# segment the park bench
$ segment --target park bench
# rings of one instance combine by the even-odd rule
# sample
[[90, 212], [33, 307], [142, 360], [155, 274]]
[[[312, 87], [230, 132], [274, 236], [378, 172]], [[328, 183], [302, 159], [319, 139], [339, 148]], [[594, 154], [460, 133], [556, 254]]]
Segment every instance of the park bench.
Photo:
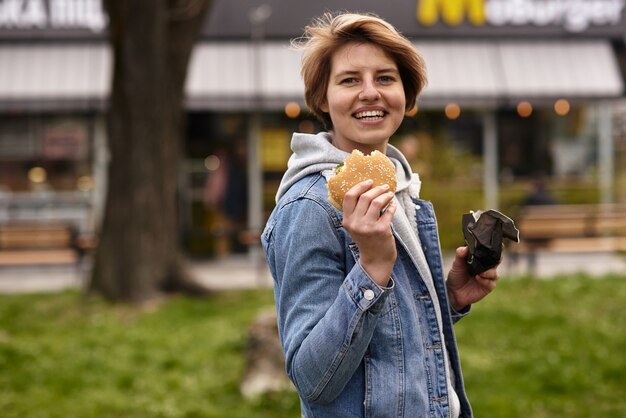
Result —
[[547, 205], [527, 206], [521, 210], [516, 223], [520, 232], [521, 244], [511, 246], [513, 251], [521, 253], [531, 253], [541, 249], [572, 252], [626, 251], [626, 204], [586, 204], [584, 205]]
[[0, 224], [0, 266], [41, 265], [50, 265], [73, 264], [77, 263], [85, 252], [93, 247], [93, 240], [88, 237], [79, 236], [70, 225], [56, 222], [49, 222], [20, 221]]

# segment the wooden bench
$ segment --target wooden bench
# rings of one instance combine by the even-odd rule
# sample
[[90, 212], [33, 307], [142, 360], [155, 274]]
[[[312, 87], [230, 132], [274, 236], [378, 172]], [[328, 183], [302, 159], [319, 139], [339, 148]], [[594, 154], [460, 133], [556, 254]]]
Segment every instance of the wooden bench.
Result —
[[70, 225], [53, 222], [16, 222], [0, 224], [0, 266], [43, 265], [76, 264], [81, 257], [91, 246], [93, 241], [87, 237], [78, 236]]
[[541, 249], [548, 249], [554, 251], [590, 252], [597, 251], [626, 251], [626, 204], [592, 204], [588, 205], [551, 205], [529, 206], [522, 209], [516, 222], [520, 235], [521, 243], [512, 247], [512, 251], [523, 252], [531, 252]]

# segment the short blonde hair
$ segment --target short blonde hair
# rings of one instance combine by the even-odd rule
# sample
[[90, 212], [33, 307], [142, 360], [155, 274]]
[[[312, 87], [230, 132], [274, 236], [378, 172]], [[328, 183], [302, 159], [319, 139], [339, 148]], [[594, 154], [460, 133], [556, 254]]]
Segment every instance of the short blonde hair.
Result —
[[373, 14], [349, 13], [334, 14], [325, 13], [306, 27], [303, 36], [292, 41], [292, 46], [303, 51], [301, 74], [305, 85], [305, 102], [314, 115], [325, 125], [326, 129], [332, 129], [332, 122], [328, 113], [324, 112], [322, 108], [326, 101], [326, 95], [330, 76], [332, 56], [338, 49], [349, 43], [370, 43], [380, 47], [396, 62], [403, 84], [407, 111], [415, 106], [417, 97], [427, 82], [424, 60], [409, 40], [398, 32], [391, 24]]

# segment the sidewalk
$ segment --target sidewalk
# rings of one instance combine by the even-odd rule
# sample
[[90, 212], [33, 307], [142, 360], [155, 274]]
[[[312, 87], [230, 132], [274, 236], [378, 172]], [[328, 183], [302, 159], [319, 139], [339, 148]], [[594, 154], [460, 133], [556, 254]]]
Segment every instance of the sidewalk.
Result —
[[[230, 257], [222, 260], [189, 261], [189, 270], [192, 276], [200, 283], [209, 288], [217, 290], [253, 288], [258, 287], [271, 288], [273, 284], [272, 279], [263, 259], [247, 255]], [[55, 292], [70, 289], [79, 289], [85, 287], [89, 274], [89, 269], [82, 270], [74, 265], [53, 265], [49, 266], [30, 266], [0, 267], [0, 294]]]
[[[219, 290], [253, 288], [259, 287], [272, 288], [272, 278], [262, 258], [244, 255], [218, 260], [190, 262], [190, 272], [199, 282], [212, 289]], [[24, 266], [10, 268], [4, 267], [0, 268], [0, 293], [5, 294], [20, 293], [51, 292], [84, 287], [83, 276], [88, 276], [74, 266], [56, 266], [48, 267]], [[537, 258], [536, 276], [540, 278], [550, 278], [556, 276], [585, 273], [595, 277], [613, 273], [626, 275], [626, 256], [607, 253], [570, 253], [540, 252]], [[506, 257], [500, 268], [500, 277], [504, 279], [524, 274], [527, 268], [526, 259], [522, 257], [516, 264]], [[452, 253], [443, 257], [447, 272], [452, 259]]]

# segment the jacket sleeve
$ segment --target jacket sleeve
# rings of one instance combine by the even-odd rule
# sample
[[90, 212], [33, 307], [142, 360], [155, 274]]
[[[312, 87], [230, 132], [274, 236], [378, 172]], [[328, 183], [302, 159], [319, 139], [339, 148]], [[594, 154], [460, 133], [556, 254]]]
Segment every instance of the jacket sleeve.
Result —
[[279, 332], [285, 355], [287, 373], [303, 398], [314, 402], [329, 403], [341, 392], [363, 359], [390, 289], [377, 286], [357, 262], [349, 272], [345, 271], [345, 257], [353, 257], [344, 251], [344, 245], [330, 209], [315, 201], [307, 198], [301, 198], [284, 205], [276, 215], [273, 225], [264, 234], [266, 255], [275, 280], [275, 295]]

